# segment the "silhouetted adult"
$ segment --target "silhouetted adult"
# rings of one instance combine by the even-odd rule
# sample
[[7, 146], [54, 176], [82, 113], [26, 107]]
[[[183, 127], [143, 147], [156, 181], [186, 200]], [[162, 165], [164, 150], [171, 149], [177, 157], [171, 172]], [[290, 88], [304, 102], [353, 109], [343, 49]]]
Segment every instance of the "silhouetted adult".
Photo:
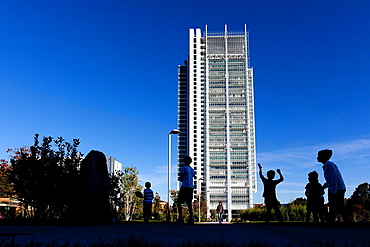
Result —
[[264, 191], [262, 196], [265, 198], [265, 203], [267, 212], [266, 213], [266, 220], [265, 218], [266, 223], [269, 223], [272, 207], [275, 211], [275, 214], [279, 222], [279, 223], [283, 223], [283, 218], [279, 208], [279, 204], [280, 204], [276, 196], [276, 185], [282, 182], [284, 179], [280, 169], [277, 169], [277, 173], [279, 174], [280, 178], [276, 180], [273, 180], [275, 176], [275, 171], [271, 170], [270, 169], [267, 173], [267, 178], [264, 177], [262, 172], [262, 168], [261, 164], [258, 164], [259, 170], [259, 174], [264, 186]]
[[192, 162], [192, 158], [189, 156], [185, 156], [183, 159], [184, 166], [180, 169], [180, 175], [179, 179], [182, 183], [178, 197], [177, 203], [178, 209], [178, 213], [179, 217], [176, 223], [184, 223], [183, 217], [182, 214], [182, 202], [186, 202], [189, 212], [189, 219], [186, 224], [194, 224], [193, 217], [193, 212], [192, 203], [193, 195], [194, 183], [193, 179], [195, 175], [194, 170], [190, 165]]
[[336, 164], [328, 160], [332, 157], [332, 150], [326, 149], [324, 150], [320, 150], [318, 153], [317, 161], [323, 164], [324, 175], [326, 182], [323, 186], [324, 189], [328, 188], [328, 195], [329, 215], [328, 222], [335, 222], [337, 212], [339, 212], [344, 220], [347, 220], [344, 210], [344, 197], [346, 189], [345, 183], [339, 170]]

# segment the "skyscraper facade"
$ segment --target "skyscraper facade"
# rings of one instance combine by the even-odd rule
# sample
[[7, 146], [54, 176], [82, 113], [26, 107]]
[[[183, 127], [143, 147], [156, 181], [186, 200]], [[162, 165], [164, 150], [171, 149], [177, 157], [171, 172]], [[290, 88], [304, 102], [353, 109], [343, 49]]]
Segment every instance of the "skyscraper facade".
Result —
[[205, 198], [207, 206], [207, 216], [210, 217], [210, 210], [217, 208], [218, 202], [222, 200], [229, 222], [238, 210], [243, 210], [253, 207], [253, 198], [256, 186], [254, 98], [253, 79], [253, 70], [250, 66], [249, 57], [249, 34], [245, 24], [244, 31], [229, 32], [226, 25], [223, 32], [209, 32], [206, 25], [205, 32], [198, 28], [189, 30], [189, 56], [184, 65], [178, 66], [178, 128], [180, 132], [178, 140], [178, 157], [179, 169], [182, 165], [182, 159], [186, 154], [193, 158], [193, 166], [196, 173], [194, 192], [197, 199], [201, 195]]

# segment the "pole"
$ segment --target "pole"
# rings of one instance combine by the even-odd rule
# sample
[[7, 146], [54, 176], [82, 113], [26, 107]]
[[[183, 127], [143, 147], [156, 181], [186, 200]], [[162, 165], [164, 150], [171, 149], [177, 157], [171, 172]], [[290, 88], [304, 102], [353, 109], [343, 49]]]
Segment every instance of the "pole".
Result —
[[201, 195], [199, 192], [198, 197], [198, 222], [201, 222], [200, 209], [201, 204], [200, 199], [200, 195]]
[[205, 179], [202, 177], [198, 179], [198, 181], [197, 186], [199, 194], [198, 192], [197, 196], [198, 194], [198, 222], [201, 222], [201, 214], [200, 216], [201, 210], [200, 211], [201, 205], [201, 189], [202, 187], [200, 181]]
[[167, 194], [168, 202], [168, 209], [167, 222], [170, 222], [170, 186], [171, 178], [170, 180], [171, 174], [171, 134], [179, 134], [180, 132], [179, 130], [175, 129], [168, 133], [168, 190]]
[[167, 196], [168, 200], [168, 205], [167, 203], [168, 209], [167, 222], [170, 222], [170, 185], [171, 179], [170, 181], [171, 171], [171, 133], [168, 133], [168, 192], [167, 190], [168, 194]]

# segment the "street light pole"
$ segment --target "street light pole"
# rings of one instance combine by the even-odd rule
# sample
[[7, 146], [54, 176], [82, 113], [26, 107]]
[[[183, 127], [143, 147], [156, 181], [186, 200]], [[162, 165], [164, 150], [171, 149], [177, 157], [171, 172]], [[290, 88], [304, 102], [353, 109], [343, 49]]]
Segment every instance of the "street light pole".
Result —
[[167, 205], [168, 213], [167, 218], [167, 222], [170, 222], [170, 186], [171, 178], [170, 180], [171, 174], [171, 134], [179, 134], [180, 132], [179, 130], [175, 129], [168, 133], [168, 185], [167, 198], [168, 200]]
[[201, 195], [199, 192], [198, 197], [198, 221], [200, 224], [201, 220], [200, 210], [201, 212], [200, 208], [201, 206], [200, 199]]

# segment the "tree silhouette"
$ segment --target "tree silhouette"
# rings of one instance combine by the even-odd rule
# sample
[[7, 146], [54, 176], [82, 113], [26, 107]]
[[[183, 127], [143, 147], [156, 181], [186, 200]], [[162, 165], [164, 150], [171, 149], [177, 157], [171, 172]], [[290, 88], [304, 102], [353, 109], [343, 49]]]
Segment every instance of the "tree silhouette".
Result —
[[[79, 167], [82, 156], [82, 154], [76, 150], [80, 143], [79, 139], [73, 139], [72, 143], [66, 142], [61, 136], [54, 140], [52, 137], [44, 137], [42, 143], [39, 142], [39, 136], [37, 133], [34, 138], [34, 145], [29, 148], [31, 149], [21, 148], [13, 151], [11, 158], [12, 169], [10, 179], [14, 186], [16, 194], [24, 207], [24, 216], [29, 217], [33, 217], [42, 219], [61, 218], [65, 217], [68, 213], [69, 207], [76, 198], [75, 190], [78, 184]], [[57, 150], [52, 149], [54, 144]]]
[[352, 195], [347, 201], [346, 205], [347, 213], [349, 213], [351, 217], [354, 221], [368, 221], [370, 218], [370, 185], [367, 183], [362, 183], [356, 188]]
[[11, 167], [6, 160], [2, 159], [0, 159], [0, 197], [4, 197], [9, 198], [13, 196], [14, 196], [14, 187], [12, 183], [11, 183], [9, 179], [11, 170]]

